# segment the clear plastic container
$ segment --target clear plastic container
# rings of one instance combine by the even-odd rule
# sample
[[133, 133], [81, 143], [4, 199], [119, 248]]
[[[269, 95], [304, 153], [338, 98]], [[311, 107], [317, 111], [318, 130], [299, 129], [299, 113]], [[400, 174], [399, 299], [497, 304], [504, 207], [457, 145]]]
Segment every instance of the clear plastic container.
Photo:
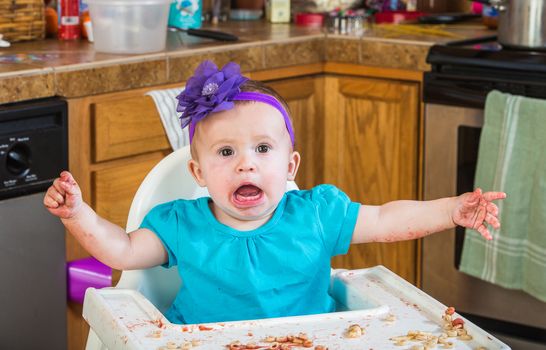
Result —
[[89, 8], [93, 30], [94, 42], [96, 51], [110, 53], [134, 54], [161, 51], [165, 49], [167, 30], [167, 24], [169, 13], [169, 7], [172, 0], [87, 0]]

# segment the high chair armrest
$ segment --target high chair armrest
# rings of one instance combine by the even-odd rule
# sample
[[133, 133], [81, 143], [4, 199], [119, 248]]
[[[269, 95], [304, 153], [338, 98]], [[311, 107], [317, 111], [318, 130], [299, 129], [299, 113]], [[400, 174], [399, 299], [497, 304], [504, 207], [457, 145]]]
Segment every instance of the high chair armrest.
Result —
[[173, 326], [145, 297], [135, 290], [116, 288], [106, 288], [100, 289], [88, 288], [86, 292], [83, 307], [83, 317], [107, 348], [111, 350], [120, 349], [143, 349], [140, 339], [147, 337], [155, 337], [159, 338], [166, 328]]

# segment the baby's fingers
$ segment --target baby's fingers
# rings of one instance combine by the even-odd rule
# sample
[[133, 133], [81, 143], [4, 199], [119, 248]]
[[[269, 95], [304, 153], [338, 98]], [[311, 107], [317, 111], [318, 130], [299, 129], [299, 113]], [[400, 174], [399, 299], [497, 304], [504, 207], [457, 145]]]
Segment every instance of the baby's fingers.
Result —
[[488, 229], [482, 223], [477, 229], [477, 230], [484, 238], [488, 240], [492, 240], [493, 238]]
[[498, 200], [499, 199], [503, 199], [507, 196], [505, 192], [486, 192], [484, 193], [483, 194], [483, 198], [488, 201]]
[[498, 206], [496, 204], [489, 202], [486, 207], [488, 212], [497, 217], [498, 217], [499, 211]]
[[47, 191], [45, 196], [44, 199], [44, 204], [46, 207], [55, 208], [59, 207], [60, 205], [64, 203], [64, 198], [62, 194], [60, 194], [54, 186], [51, 186]]
[[485, 218], [485, 222], [492, 226], [493, 228], [498, 229], [501, 227], [500, 222], [497, 217], [489, 213], [488, 212]]
[[60, 177], [62, 180], [63, 181], [71, 183], [75, 183], [75, 179], [74, 178], [70, 172], [65, 170], [60, 173]]
[[69, 194], [80, 194], [79, 186], [78, 185], [71, 173], [67, 171], [63, 171], [60, 175], [60, 182], [61, 188], [65, 190]]
[[44, 197], [43, 204], [48, 208], [55, 208], [59, 207], [60, 203], [52, 198], [52, 197], [47, 195]]
[[62, 196], [66, 195], [65, 194], [65, 191], [61, 184], [62, 184], [63, 181], [62, 178], [56, 178], [53, 183], [51, 188], [49, 189], [53, 188]]
[[65, 199], [65, 203], [69, 208], [73, 208], [78, 207], [82, 200], [81, 195], [81, 191], [77, 183], [75, 182], [71, 182], [63, 181], [62, 183], [61, 181], [61, 186], [65, 192], [66, 194]]
[[60, 184], [61, 187], [67, 195], [80, 195], [81, 193], [81, 191], [77, 183], [75, 182], [61, 181]]

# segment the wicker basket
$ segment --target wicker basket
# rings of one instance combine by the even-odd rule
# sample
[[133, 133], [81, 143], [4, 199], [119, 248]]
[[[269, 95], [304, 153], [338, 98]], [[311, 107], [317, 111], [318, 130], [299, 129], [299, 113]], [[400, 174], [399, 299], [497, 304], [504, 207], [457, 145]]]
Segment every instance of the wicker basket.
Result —
[[27, 40], [42, 39], [45, 37], [45, 23], [44, 4], [43, 0], [0, 0], [0, 32], [6, 40], [14, 42]]

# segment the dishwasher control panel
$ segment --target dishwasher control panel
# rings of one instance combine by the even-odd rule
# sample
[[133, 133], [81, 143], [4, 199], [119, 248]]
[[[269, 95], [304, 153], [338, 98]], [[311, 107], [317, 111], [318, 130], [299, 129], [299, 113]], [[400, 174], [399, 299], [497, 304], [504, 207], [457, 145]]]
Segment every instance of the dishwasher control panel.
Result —
[[43, 190], [49, 186], [62, 170], [66, 170], [68, 166], [68, 126], [66, 101], [57, 98], [2, 105], [0, 107], [0, 200], [21, 195], [34, 193]]

